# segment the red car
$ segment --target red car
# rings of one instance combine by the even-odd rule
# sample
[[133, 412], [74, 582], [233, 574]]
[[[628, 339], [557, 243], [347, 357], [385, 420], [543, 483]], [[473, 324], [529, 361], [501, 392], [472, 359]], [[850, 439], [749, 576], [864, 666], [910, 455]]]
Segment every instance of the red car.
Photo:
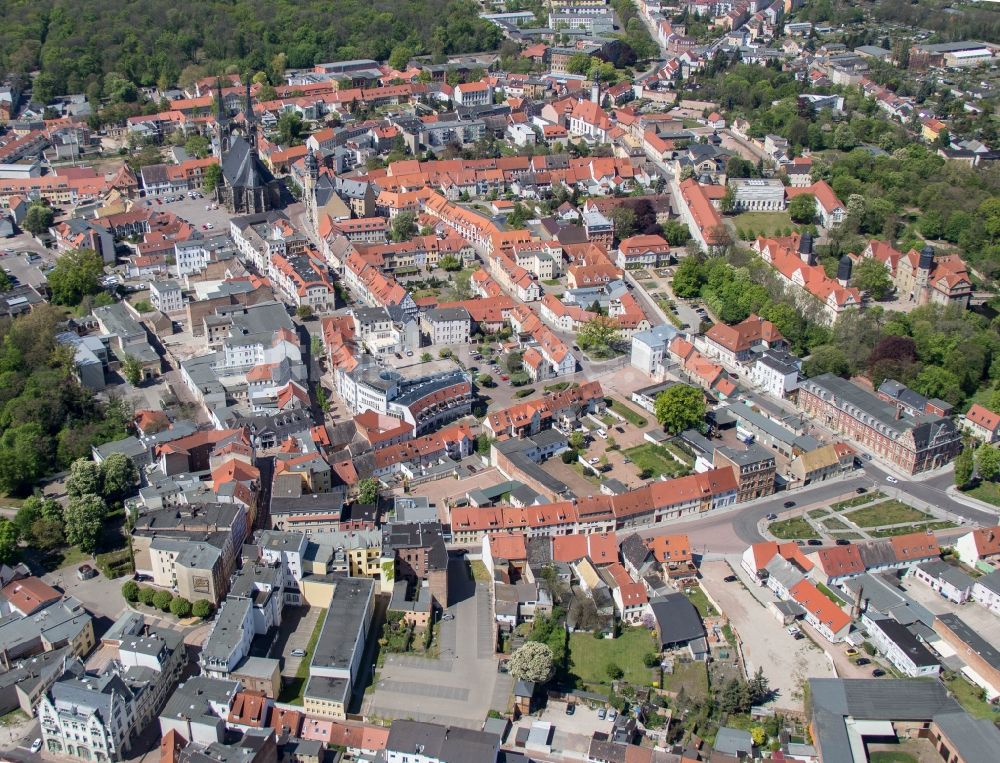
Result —
[[501, 380], [505, 382], [509, 381], [509, 376], [505, 375], [501, 375]]

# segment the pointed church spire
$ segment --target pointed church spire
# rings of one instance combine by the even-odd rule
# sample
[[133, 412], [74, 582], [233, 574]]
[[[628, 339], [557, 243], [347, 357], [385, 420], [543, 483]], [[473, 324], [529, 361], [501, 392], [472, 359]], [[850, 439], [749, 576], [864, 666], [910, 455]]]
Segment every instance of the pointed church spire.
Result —
[[247, 138], [252, 147], [256, 150], [257, 130], [255, 114], [253, 108], [251, 92], [250, 77], [245, 77], [245, 102], [244, 113], [247, 129]]

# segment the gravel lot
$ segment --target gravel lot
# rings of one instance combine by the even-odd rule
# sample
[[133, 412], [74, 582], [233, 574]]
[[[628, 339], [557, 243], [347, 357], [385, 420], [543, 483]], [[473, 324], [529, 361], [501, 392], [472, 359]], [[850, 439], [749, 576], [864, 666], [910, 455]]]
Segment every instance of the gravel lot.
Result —
[[784, 626], [739, 582], [726, 583], [722, 579], [733, 572], [728, 563], [720, 561], [702, 563], [702, 586], [721, 607], [741, 640], [748, 673], [754, 673], [759, 666], [763, 668], [773, 690], [778, 692], [773, 704], [778, 709], [803, 711], [802, 682], [811, 677], [836, 677], [835, 672], [823, 651], [807, 638], [796, 640], [786, 633]]

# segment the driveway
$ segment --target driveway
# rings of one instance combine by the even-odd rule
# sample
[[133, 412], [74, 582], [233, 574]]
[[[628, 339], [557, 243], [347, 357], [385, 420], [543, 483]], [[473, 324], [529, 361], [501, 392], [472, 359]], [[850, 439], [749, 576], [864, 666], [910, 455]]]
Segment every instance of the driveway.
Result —
[[971, 601], [964, 604], [957, 604], [937, 594], [927, 585], [915, 578], [907, 577], [900, 580], [900, 585], [908, 595], [935, 615], [950, 613], [957, 615], [994, 647], [1000, 650], [1000, 630], [998, 617], [979, 604]]
[[455, 603], [445, 611], [454, 615], [454, 619], [441, 622], [439, 639], [440, 657], [436, 659], [406, 654], [388, 654], [378, 678], [374, 692], [366, 699], [363, 711], [367, 718], [409, 718], [420, 721], [440, 723], [479, 729], [490, 709], [506, 711], [513, 683], [509, 676], [498, 673], [493, 640], [493, 618], [488, 584], [470, 581], [463, 560], [452, 558], [449, 572], [449, 598]]
[[[837, 676], [823, 649], [808, 638], [797, 640], [788, 634], [780, 621], [744, 586], [742, 579], [727, 583], [722, 579], [734, 572], [726, 561], [714, 561], [701, 564], [702, 586], [721, 607], [741, 643], [747, 672], [752, 675], [760, 666], [777, 694], [773, 704], [776, 709], [801, 712], [803, 708], [802, 686], [808, 678]], [[770, 591], [763, 589], [761, 593], [771, 595]]]

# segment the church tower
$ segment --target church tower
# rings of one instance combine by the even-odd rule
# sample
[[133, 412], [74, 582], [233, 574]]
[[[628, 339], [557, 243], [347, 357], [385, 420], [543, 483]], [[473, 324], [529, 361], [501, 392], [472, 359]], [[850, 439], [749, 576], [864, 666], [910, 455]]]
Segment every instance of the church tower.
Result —
[[226, 109], [222, 90], [221, 79], [217, 77], [215, 94], [216, 106], [216, 122], [214, 130], [214, 141], [213, 152], [215, 157], [220, 159], [228, 151], [229, 145], [229, 135], [228, 114]]
[[319, 176], [319, 168], [317, 159], [312, 150], [307, 150], [304, 159], [304, 180], [303, 199], [305, 203], [308, 217], [310, 222], [315, 230], [317, 224], [316, 182]]
[[246, 123], [247, 140], [255, 152], [257, 148], [257, 126], [255, 113], [253, 107], [251, 93], [250, 78], [246, 77], [244, 114]]
[[923, 305], [929, 303], [930, 291], [929, 283], [934, 264], [935, 251], [930, 244], [925, 244], [920, 253], [917, 269], [915, 275], [915, 285], [916, 301], [918, 305]]

